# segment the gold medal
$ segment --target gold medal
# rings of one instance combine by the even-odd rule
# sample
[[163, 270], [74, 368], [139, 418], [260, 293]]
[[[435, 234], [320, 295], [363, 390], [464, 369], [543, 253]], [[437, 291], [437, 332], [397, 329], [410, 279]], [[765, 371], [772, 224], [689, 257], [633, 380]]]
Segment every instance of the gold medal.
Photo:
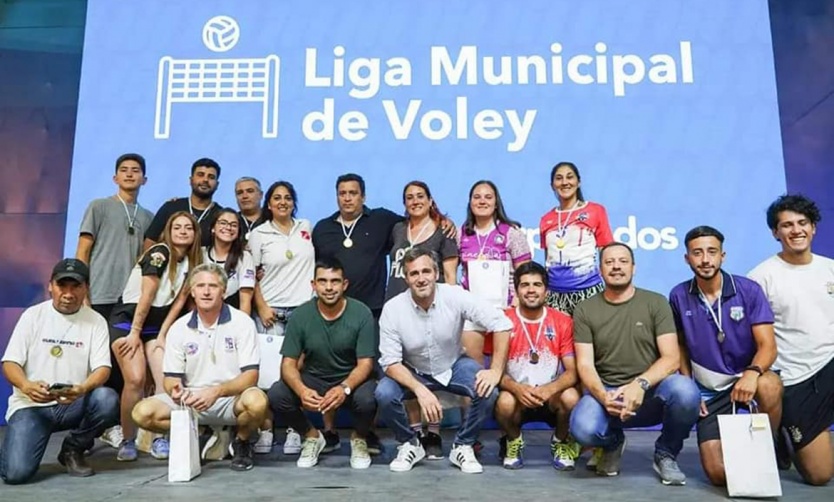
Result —
[[351, 238], [348, 237], [343, 240], [343, 246], [346, 248], [350, 248], [353, 246], [353, 242]]
[[559, 238], [556, 243], [556, 245], [558, 249], [562, 249], [564, 248], [566, 244], [564, 240], [561, 238]]
[[285, 254], [286, 258], [290, 260], [295, 256], [291, 250], [287, 250]]
[[50, 355], [54, 357], [59, 358], [61, 357], [63, 353], [63, 348], [58, 345], [56, 345], [50, 348]]

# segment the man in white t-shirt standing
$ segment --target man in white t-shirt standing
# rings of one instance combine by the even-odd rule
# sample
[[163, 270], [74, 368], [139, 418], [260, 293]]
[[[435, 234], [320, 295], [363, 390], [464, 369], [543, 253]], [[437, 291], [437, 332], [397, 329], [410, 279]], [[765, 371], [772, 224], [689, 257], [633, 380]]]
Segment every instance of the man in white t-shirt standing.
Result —
[[269, 401], [264, 392], [257, 388], [259, 365], [259, 355], [254, 321], [246, 314], [223, 303], [227, 279], [224, 269], [220, 265], [205, 262], [192, 270], [189, 284], [196, 307], [192, 313], [177, 320], [168, 331], [163, 367], [165, 392], [143, 400], [134, 407], [131, 417], [139, 426], [154, 432], [167, 433], [170, 429], [170, 412], [182, 403], [197, 410], [199, 425], [237, 426], [237, 435], [233, 445], [232, 470], [241, 471], [251, 470], [254, 465], [254, 453], [248, 439], [265, 420]]
[[54, 267], [49, 287], [52, 298], [25, 310], [13, 332], [2, 360], [4, 375], [14, 388], [10, 398], [6, 417], [8, 424], [0, 457], [0, 476], [6, 484], [20, 484], [28, 482], [36, 474], [52, 433], [70, 429], [63, 442], [58, 459], [71, 476], [86, 477], [95, 474], [84, 458], [84, 451], [92, 447], [95, 439], [106, 429], [117, 424], [119, 413], [118, 396], [114, 390], [103, 386], [110, 374], [110, 358], [108, 328], [105, 319], [83, 303], [88, 293], [89, 268], [78, 259], [64, 259]]
[[780, 241], [782, 250], [753, 269], [748, 276], [761, 285], [768, 299], [775, 316], [774, 328], [778, 351], [774, 367], [780, 370], [784, 386], [782, 425], [788, 432], [795, 452], [794, 461], [805, 482], [812, 485], [824, 485], [834, 477], [834, 462], [829, 428], [834, 420], [834, 260], [812, 253], [811, 244], [821, 217], [819, 210], [814, 202], [800, 195], [786, 195], [780, 197], [768, 207], [767, 221], [776, 240]]

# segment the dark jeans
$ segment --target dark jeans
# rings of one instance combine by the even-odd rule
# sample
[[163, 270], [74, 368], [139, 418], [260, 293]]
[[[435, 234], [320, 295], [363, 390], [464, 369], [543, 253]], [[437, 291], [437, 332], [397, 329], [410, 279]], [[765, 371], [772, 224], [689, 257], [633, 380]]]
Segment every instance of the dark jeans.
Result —
[[101, 387], [68, 405], [54, 405], [43, 407], [31, 407], [18, 410], [10, 417], [0, 456], [0, 476], [8, 484], [22, 484], [30, 480], [37, 471], [52, 433], [71, 429], [70, 433], [63, 441], [62, 450], [84, 451], [93, 447], [95, 438], [101, 435], [104, 430], [119, 423], [119, 399], [115, 390], [105, 387]]
[[[498, 395], [498, 390], [494, 389], [490, 396], [483, 398], [478, 395], [475, 389], [476, 374], [484, 368], [479, 363], [467, 356], [462, 356], [453, 364], [451, 380], [445, 386], [428, 376], [411, 371], [414, 377], [433, 392], [442, 390], [471, 399], [471, 405], [455, 437], [454, 445], [473, 445], [477, 439], [483, 422], [490, 416]], [[376, 390], [376, 399], [379, 405], [381, 418], [393, 432], [398, 442], [404, 443], [414, 438], [416, 434], [411, 427], [402, 401], [415, 398], [413, 393], [386, 375], [379, 383]]]
[[[301, 398], [292, 391], [282, 380], [274, 383], [267, 393], [271, 409], [276, 419], [283, 419], [287, 425], [303, 435], [310, 429], [311, 425], [302, 407]], [[374, 380], [369, 379], [352, 391], [350, 396], [346, 396], [343, 406], [349, 406], [354, 420], [354, 429], [359, 437], [365, 438], [371, 428], [376, 411], [376, 402], [373, 395], [377, 384]], [[324, 396], [328, 390], [338, 385], [342, 381], [331, 383], [302, 371], [301, 380], [308, 387]]]
[[700, 392], [692, 379], [678, 374], [672, 374], [646, 393], [641, 407], [637, 409], [636, 415], [624, 422], [610, 415], [596, 398], [589, 394], [583, 396], [570, 415], [570, 434], [583, 446], [601, 447], [610, 450], [618, 446], [624, 437], [623, 427], [647, 427], [662, 423], [662, 432], [655, 444], [655, 451], [676, 458], [691, 430], [699, 418]]

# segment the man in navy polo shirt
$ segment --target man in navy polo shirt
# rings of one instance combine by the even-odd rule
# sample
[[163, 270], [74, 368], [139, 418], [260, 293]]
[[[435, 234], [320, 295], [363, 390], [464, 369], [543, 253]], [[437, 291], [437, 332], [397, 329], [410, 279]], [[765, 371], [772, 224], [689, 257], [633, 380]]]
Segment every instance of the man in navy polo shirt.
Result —
[[768, 415], [772, 431], [777, 434], [782, 412], [781, 404], [782, 386], [779, 376], [769, 369], [775, 360], [777, 351], [773, 326], [774, 316], [762, 289], [757, 283], [744, 277], [729, 274], [721, 269], [725, 254], [723, 250], [724, 235], [716, 229], [708, 226], [698, 226], [685, 235], [686, 254], [684, 258], [696, 276], [675, 286], [670, 294], [670, 301], [682, 351], [681, 373], [692, 376], [701, 391], [702, 400], [697, 433], [702, 466], [711, 483], [717, 486], [726, 484], [717, 415], [733, 413], [733, 402], [739, 407], [747, 407], [754, 399], [760, 411]]

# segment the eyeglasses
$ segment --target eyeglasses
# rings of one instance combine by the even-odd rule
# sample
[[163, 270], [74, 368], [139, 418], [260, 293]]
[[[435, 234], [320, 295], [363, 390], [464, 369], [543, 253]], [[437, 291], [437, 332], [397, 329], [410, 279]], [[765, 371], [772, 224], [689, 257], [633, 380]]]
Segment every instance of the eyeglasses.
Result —
[[217, 222], [217, 226], [221, 228], [226, 228], [237, 229], [240, 227], [239, 226], [238, 222], [231, 222], [223, 220], [218, 220]]

